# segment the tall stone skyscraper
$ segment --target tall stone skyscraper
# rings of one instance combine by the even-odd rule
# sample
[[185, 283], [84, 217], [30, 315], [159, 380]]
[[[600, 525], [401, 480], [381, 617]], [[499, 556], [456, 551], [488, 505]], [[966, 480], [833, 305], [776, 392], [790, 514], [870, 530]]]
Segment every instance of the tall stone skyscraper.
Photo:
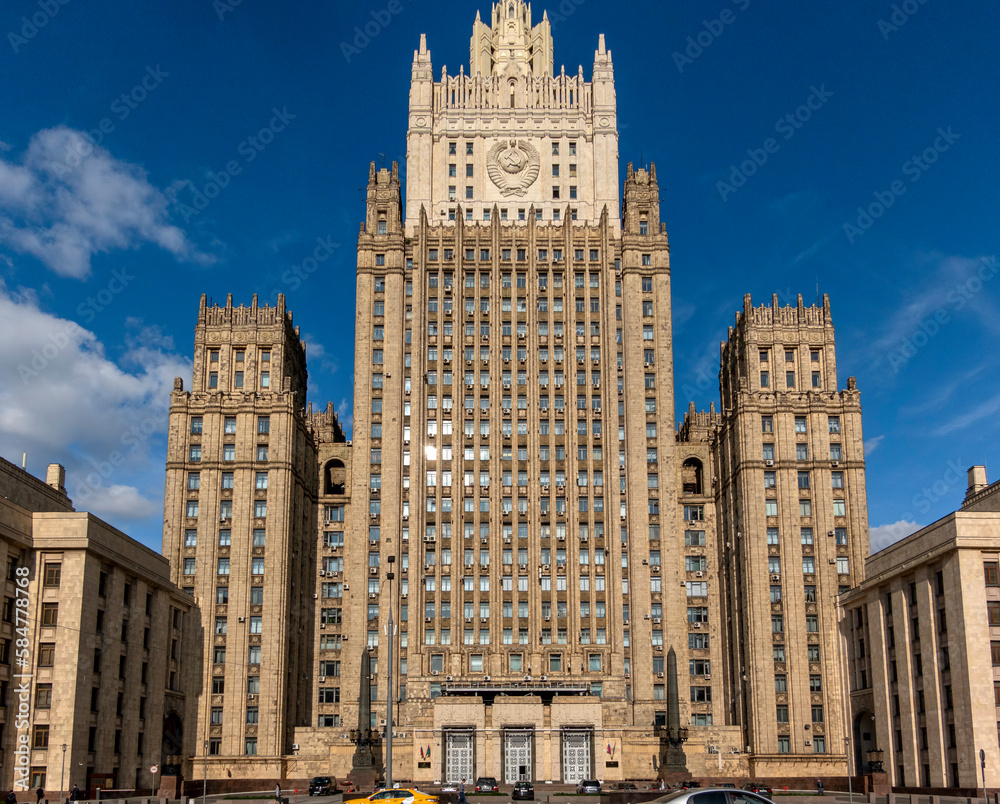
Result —
[[[494, 4], [491, 25], [475, 22], [469, 70], [434, 81], [430, 53], [423, 38], [413, 61], [405, 198], [395, 169], [370, 172], [367, 220], [359, 242], [354, 432], [353, 501], [368, 499], [368, 516], [349, 523], [348, 540], [369, 547], [359, 574], [368, 577], [369, 595], [357, 599], [352, 617], [369, 616], [368, 644], [384, 639], [379, 623], [391, 604], [401, 625], [400, 678], [407, 692], [398, 720], [440, 747], [449, 780], [491, 772], [507, 781], [538, 776], [572, 781], [591, 776], [634, 723], [649, 737], [657, 709], [665, 709], [665, 683], [652, 669], [672, 647], [686, 670], [687, 632], [683, 619], [662, 617], [663, 610], [682, 611], [675, 475], [668, 242], [661, 222], [655, 169], [629, 170], [620, 202], [612, 56], [601, 39], [594, 57], [593, 80], [553, 69], [549, 21], [533, 25], [527, 3]], [[395, 554], [402, 577], [389, 599], [367, 573]], [[434, 767], [406, 775], [437, 779], [443, 768]], [[380, 661], [378, 689], [388, 671]]]
[[[362, 666], [369, 667], [371, 729], [395, 734], [393, 777], [418, 783], [492, 775], [507, 783], [523, 778], [554, 781], [843, 774], [845, 764], [834, 596], [861, 580], [868, 539], [859, 399], [852, 380], [838, 392], [830, 305], [753, 307], [748, 298], [722, 350], [721, 407], [675, 419], [670, 258], [655, 166], [627, 167], [621, 184], [612, 54], [599, 37], [591, 77], [554, 69], [551, 24], [519, 0], [503, 0], [473, 26], [469, 67], [435, 77], [423, 35], [412, 63], [405, 189], [397, 166], [369, 170], [365, 216], [358, 239], [353, 442], [346, 442], [333, 409], [307, 410], [305, 352], [280, 296], [277, 307], [202, 307], [196, 334], [194, 388], [172, 396], [164, 546], [178, 584], [196, 595], [205, 633], [200, 702], [192, 728], [207, 741], [213, 779], [346, 775], [356, 749]], [[385, 699], [390, 672], [397, 694]]]
[[281, 296], [276, 306], [241, 306], [209, 307], [203, 296], [196, 326], [192, 390], [184, 391], [178, 379], [171, 398], [166, 475], [163, 553], [171, 561], [172, 581], [193, 595], [199, 604], [204, 637], [201, 661], [187, 662], [188, 688], [199, 691], [185, 721], [186, 739], [201, 759], [206, 745], [214, 777], [232, 757], [255, 756], [255, 772], [280, 778], [279, 757], [287, 752], [293, 729], [313, 704], [312, 690], [299, 682], [310, 669], [312, 651], [316, 500], [316, 450], [304, 411], [306, 387], [305, 351]]
[[718, 509], [724, 539], [719, 544], [723, 605], [730, 614], [724, 634], [728, 675], [727, 717], [743, 728], [760, 773], [781, 775], [786, 754], [841, 754], [847, 732], [842, 719], [844, 695], [835, 597], [863, 580], [863, 563], [869, 554], [866, 494], [860, 400], [853, 376], [846, 390], [838, 390], [833, 325], [828, 297], [818, 306], [779, 306], [776, 296], [770, 306], [754, 307], [748, 295], [721, 355], [722, 406], [715, 471], [722, 480]]

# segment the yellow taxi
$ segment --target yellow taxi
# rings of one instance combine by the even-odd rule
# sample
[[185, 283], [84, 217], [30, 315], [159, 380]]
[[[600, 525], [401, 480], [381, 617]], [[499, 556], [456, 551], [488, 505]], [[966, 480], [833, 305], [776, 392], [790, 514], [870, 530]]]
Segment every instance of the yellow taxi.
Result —
[[395, 788], [378, 791], [367, 797], [350, 799], [345, 798], [344, 804], [362, 804], [366, 802], [375, 802], [379, 804], [439, 804], [439, 797], [427, 794], [414, 788]]

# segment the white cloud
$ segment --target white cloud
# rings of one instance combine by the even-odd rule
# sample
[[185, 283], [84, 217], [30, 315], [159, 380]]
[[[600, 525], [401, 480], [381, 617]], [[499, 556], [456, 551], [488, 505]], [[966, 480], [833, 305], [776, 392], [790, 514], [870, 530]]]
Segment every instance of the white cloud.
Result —
[[172, 352], [172, 343], [156, 330], [132, 321], [122, 358], [117, 362], [105, 357], [103, 344], [86, 328], [41, 310], [33, 294], [12, 295], [0, 282], [0, 361], [0, 375], [8, 379], [0, 387], [0, 454], [19, 463], [21, 452], [28, 452], [31, 473], [44, 476], [44, 465], [54, 461], [67, 466], [67, 486], [78, 510], [89, 510], [111, 522], [143, 519], [161, 512], [163, 453], [170, 393], [175, 376], [191, 377], [191, 364]]
[[95, 490], [88, 498], [86, 506], [76, 505], [77, 509], [85, 508], [95, 512], [100, 511], [101, 518], [121, 529], [126, 530], [120, 523], [124, 521], [139, 520], [158, 515], [163, 512], [162, 501], [145, 498], [134, 486], [113, 485]]
[[135, 249], [148, 242], [158, 246], [180, 258], [204, 262], [212, 261], [193, 246], [181, 229], [169, 223], [167, 196], [148, 182], [145, 172], [139, 166], [117, 160], [102, 148], [94, 146], [84, 133], [63, 126], [37, 132], [32, 138], [20, 164], [0, 157], [0, 243], [15, 252], [32, 255], [58, 274], [78, 278], [89, 276], [92, 255], [113, 250]]
[[344, 432], [349, 439], [352, 438], [353, 424], [353, 410], [351, 402], [348, 398], [343, 398], [337, 407], [337, 417]]
[[983, 402], [964, 413], [955, 417], [933, 431], [933, 436], [943, 436], [970, 426], [986, 418], [992, 418], [1000, 409], [1000, 394]]
[[990, 257], [973, 258], [932, 253], [919, 255], [914, 260], [914, 266], [922, 272], [921, 276], [910, 281], [906, 288], [905, 300], [897, 310], [884, 318], [880, 334], [869, 341], [873, 360], [889, 360], [891, 353], [900, 364], [904, 364], [930, 340], [953, 322], [971, 313], [990, 335], [1000, 334], [1000, 327], [992, 294], [981, 291], [997, 273], [987, 273], [989, 279], [984, 282], [979, 278], [984, 267], [993, 264]]
[[915, 532], [922, 527], [917, 523], [905, 520], [900, 520], [896, 522], [871, 528], [870, 533], [870, 549], [873, 554], [881, 550]]
[[339, 370], [339, 362], [336, 355], [329, 352], [325, 346], [308, 333], [303, 333], [302, 340], [306, 350], [306, 355], [310, 366], [314, 368], [318, 367], [322, 371], [334, 374]]
[[864, 454], [866, 458], [874, 452], [881, 444], [885, 440], [885, 435], [881, 435], [864, 440]]

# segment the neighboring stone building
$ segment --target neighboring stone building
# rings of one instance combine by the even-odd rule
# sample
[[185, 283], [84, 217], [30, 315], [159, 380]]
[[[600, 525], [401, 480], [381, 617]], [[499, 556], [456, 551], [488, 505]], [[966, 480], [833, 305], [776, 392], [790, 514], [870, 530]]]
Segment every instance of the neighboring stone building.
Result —
[[987, 486], [985, 466], [969, 469], [969, 488], [961, 509], [871, 556], [866, 562], [866, 581], [840, 597], [840, 628], [844, 644], [842, 672], [848, 681], [854, 769], [864, 770], [869, 751], [878, 749], [891, 785], [903, 787], [982, 789], [980, 750], [985, 751], [987, 789], [1000, 786], [1000, 519], [1000, 482]]
[[[149, 772], [150, 765], [179, 765], [194, 749], [185, 731], [187, 701], [198, 692], [183, 684], [183, 666], [202, 639], [188, 613], [192, 600], [169, 581], [168, 561], [90, 514], [75, 511], [65, 491], [63, 467], [50, 465], [46, 484], [0, 458], [0, 560], [5, 561], [4, 602], [0, 634], [1, 772], [9, 787], [23, 791], [43, 786], [51, 799], [62, 799], [75, 784], [83, 788], [148, 790], [160, 781]], [[23, 787], [15, 766], [29, 769]], [[17, 611], [26, 611], [26, 624], [19, 623]], [[16, 748], [25, 745], [28, 751], [19, 755]]]
[[[184, 391], [178, 378], [171, 399], [166, 476], [163, 554], [170, 560], [174, 582], [191, 594], [199, 607], [204, 638], [204, 662], [187, 666], [188, 684], [202, 690], [196, 719], [199, 754], [208, 746], [210, 776], [252, 773], [258, 778], [285, 778], [283, 756], [289, 753], [295, 727], [311, 723], [316, 693], [310, 680], [314, 674], [318, 455], [305, 406], [306, 381], [305, 350], [279, 295], [276, 307], [241, 306], [209, 307], [202, 296], [196, 332], [192, 391]], [[232, 757], [254, 757], [251, 764], [233, 767]]]
[[722, 411], [714, 469], [721, 482], [719, 492], [721, 594], [729, 616], [724, 633], [727, 669], [725, 716], [733, 723], [745, 724], [746, 750], [752, 752], [754, 770], [761, 775], [786, 775], [786, 755], [795, 754], [797, 767], [806, 767], [803, 755], [813, 754], [813, 775], [843, 771], [843, 728], [838, 714], [843, 697], [837, 653], [835, 598], [863, 578], [863, 560], [868, 554], [868, 525], [860, 403], [853, 376], [844, 392], [838, 389], [833, 327], [828, 297], [818, 306], [781, 307], [776, 296], [770, 306], [753, 307], [748, 295], [721, 354]]
[[[393, 674], [394, 777], [421, 783], [493, 775], [502, 781], [765, 775], [814, 777], [845, 772], [834, 596], [862, 579], [868, 540], [859, 398], [852, 379], [838, 391], [830, 306], [745, 306], [722, 351], [722, 407], [675, 424], [670, 259], [655, 166], [627, 169], [620, 195], [613, 57], [600, 36], [591, 79], [554, 70], [549, 21], [534, 24], [526, 2], [504, 0], [473, 27], [470, 70], [435, 81], [425, 37], [413, 55], [405, 193], [397, 167], [369, 170], [365, 219], [358, 239], [353, 443], [346, 442], [332, 408], [307, 410], [305, 352], [280, 295], [276, 307], [201, 306], [196, 330], [193, 389], [172, 394], [164, 542], [175, 580], [201, 604], [207, 658], [189, 682], [202, 689], [197, 746], [208, 741], [208, 776], [220, 783], [326, 774], [342, 776], [350, 771], [364, 652], [370, 659], [371, 728], [385, 727], [387, 674]], [[392, 668], [386, 656], [389, 611], [398, 625]]]

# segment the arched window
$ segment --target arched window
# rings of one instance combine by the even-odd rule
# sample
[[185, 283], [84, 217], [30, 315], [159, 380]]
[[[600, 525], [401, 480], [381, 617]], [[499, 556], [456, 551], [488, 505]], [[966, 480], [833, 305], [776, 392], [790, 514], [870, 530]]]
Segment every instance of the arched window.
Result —
[[338, 459], [332, 459], [326, 465], [324, 469], [324, 494], [329, 495], [342, 495], [346, 493], [346, 467], [342, 461]]
[[703, 473], [702, 464], [700, 460], [696, 458], [687, 458], [682, 465], [682, 490], [684, 494], [688, 494], [699, 495], [703, 494]]

